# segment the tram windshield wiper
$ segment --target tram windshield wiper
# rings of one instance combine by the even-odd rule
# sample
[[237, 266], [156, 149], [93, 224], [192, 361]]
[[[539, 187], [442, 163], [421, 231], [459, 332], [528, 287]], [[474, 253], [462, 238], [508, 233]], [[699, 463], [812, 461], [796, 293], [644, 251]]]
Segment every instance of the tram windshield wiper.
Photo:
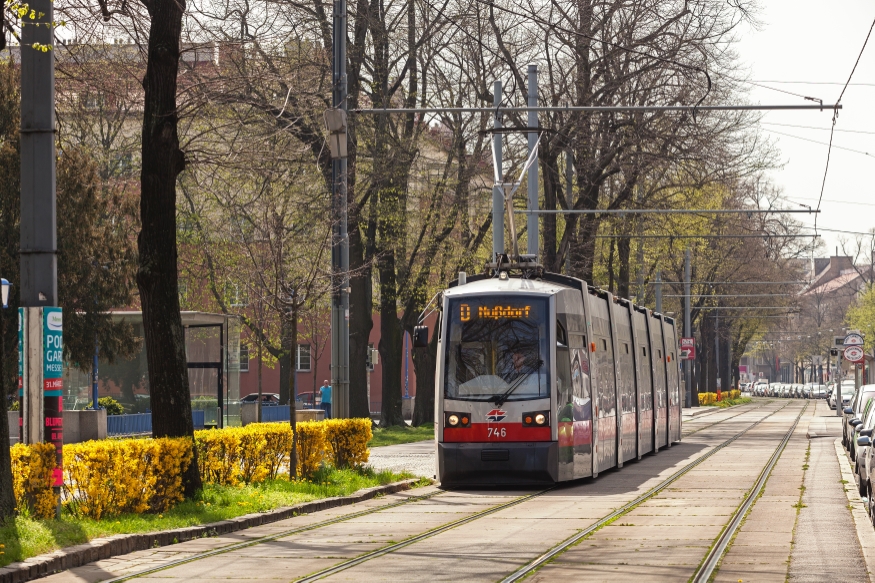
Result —
[[528, 365], [528, 372], [522, 373], [506, 391], [500, 395], [496, 397], [493, 401], [497, 407], [501, 407], [509, 397], [522, 383], [522, 382], [532, 374], [538, 371], [544, 363], [543, 359], [538, 358], [532, 364]]

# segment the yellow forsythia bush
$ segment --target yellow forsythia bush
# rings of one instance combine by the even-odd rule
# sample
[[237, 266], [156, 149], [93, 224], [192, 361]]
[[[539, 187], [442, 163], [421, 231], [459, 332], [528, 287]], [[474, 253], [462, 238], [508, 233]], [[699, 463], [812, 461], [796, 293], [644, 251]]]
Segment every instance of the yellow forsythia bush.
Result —
[[331, 463], [338, 468], [343, 468], [359, 466], [367, 462], [369, 457], [368, 443], [372, 437], [371, 419], [332, 419], [324, 421], [325, 429], [325, 439], [330, 449]]
[[308, 421], [296, 423], [297, 433], [297, 476], [309, 477], [319, 469], [324, 459], [326, 447], [325, 436], [325, 421], [320, 422]]
[[180, 438], [99, 440], [64, 446], [64, 487], [63, 503], [73, 514], [98, 519], [104, 516], [124, 513], [163, 512], [183, 500], [182, 472], [192, 460], [192, 445], [190, 439]]
[[50, 518], [55, 516], [57, 500], [52, 488], [52, 476], [56, 463], [56, 453], [54, 445], [50, 443], [40, 443], [32, 445], [16, 444], [10, 448], [13, 483], [13, 490], [17, 506], [18, 512], [29, 515], [35, 518]]
[[711, 405], [717, 403], [717, 397], [716, 393], [711, 392], [707, 392], [703, 393], [700, 392], [698, 395], [700, 405]]
[[292, 446], [292, 432], [290, 426], [282, 423], [261, 423], [239, 427], [195, 431], [195, 444], [198, 454], [198, 463], [202, 478], [206, 482], [230, 485], [235, 485], [241, 482], [252, 483], [276, 478], [281, 470], [288, 467], [288, 462]]

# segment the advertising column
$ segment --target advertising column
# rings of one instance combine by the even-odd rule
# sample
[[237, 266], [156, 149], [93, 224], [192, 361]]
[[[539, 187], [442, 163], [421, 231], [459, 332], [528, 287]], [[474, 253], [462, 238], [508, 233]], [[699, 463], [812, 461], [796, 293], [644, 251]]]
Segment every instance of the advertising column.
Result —
[[43, 312], [43, 388], [44, 428], [43, 441], [55, 445], [57, 462], [54, 472], [54, 488], [62, 485], [63, 413], [63, 342], [62, 309], [57, 307], [44, 307]]

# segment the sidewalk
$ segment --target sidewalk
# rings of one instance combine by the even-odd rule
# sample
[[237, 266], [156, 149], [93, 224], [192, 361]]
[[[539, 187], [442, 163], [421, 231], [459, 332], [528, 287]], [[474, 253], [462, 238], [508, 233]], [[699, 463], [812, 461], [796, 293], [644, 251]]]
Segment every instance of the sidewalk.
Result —
[[421, 477], [434, 478], [436, 471], [435, 461], [436, 445], [433, 439], [417, 442], [371, 448], [368, 464], [378, 471], [388, 470], [395, 472], [401, 472], [405, 471]]
[[868, 581], [874, 565], [867, 566], [860, 540], [875, 536], [866, 514], [862, 519], [866, 524], [859, 524], [861, 519], [850, 512], [849, 498], [859, 499], [849, 465], [845, 476], [840, 463], [845, 456], [841, 444], [841, 421], [822, 399], [814, 402], [816, 408], [807, 430], [809, 451], [803, 483], [804, 487], [795, 530], [793, 551], [790, 558], [789, 581], [811, 582], [834, 581]]

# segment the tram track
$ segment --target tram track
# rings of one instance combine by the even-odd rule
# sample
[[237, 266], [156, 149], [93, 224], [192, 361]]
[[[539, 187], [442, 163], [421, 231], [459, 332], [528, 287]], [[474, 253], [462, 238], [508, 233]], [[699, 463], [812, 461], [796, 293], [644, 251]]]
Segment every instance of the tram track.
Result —
[[[497, 506], [420, 534], [390, 546], [367, 553], [301, 578], [294, 579], [295, 583], [311, 583], [352, 568], [374, 559], [390, 554], [405, 547], [510, 507], [540, 496], [554, 489], [550, 488], [521, 499], [517, 499], [506, 504]], [[715, 453], [741, 437], [749, 431], [773, 415], [783, 410], [788, 403], [757, 421], [683, 468], [666, 480], [618, 510], [611, 513], [577, 535], [562, 550], [566, 548], [602, 526], [618, 518], [642, 502], [655, 495], [700, 463]], [[689, 434], [692, 434], [759, 409], [772, 401], [768, 401], [759, 407], [755, 407], [721, 420], [716, 421]], [[502, 581], [516, 581], [526, 576], [538, 566], [531, 568], [524, 568], [523, 574], [518, 578], [509, 577]], [[542, 561], [549, 562], [553, 554]], [[542, 555], [537, 561], [547, 555]]]
[[[774, 415], [784, 410], [791, 403], [787, 403], [778, 409], [770, 413], [686, 465], [651, 489], [607, 515], [601, 518], [586, 528], [556, 545], [549, 550], [501, 580], [502, 583], [513, 583], [522, 580], [598, 530], [627, 514], [641, 504], [657, 495], [697, 466], [742, 437], [747, 433]], [[758, 487], [751, 488], [742, 505], [748, 500], [753, 501], [761, 490], [771, 470], [807, 407], [807, 403], [799, 412], [792, 427], [780, 444], [762, 472], [757, 483]], [[723, 540], [724, 534], [728, 533], [716, 560], [713, 564], [716, 565], [736, 530], [747, 510], [743, 510], [735, 523], [735, 514], [729, 524], [736, 524], [732, 529], [726, 527], [718, 540]], [[695, 582], [707, 581], [713, 571], [713, 565], [706, 578]], [[710, 564], [706, 559], [701, 565]], [[713, 552], [717, 545], [712, 545]], [[736, 415], [726, 420], [737, 417]]]
[[771, 473], [796, 429], [802, 416], [807, 409], [809, 403], [806, 403], [796, 418], [793, 424], [784, 436], [760, 474], [756, 482], [742, 502], [733, 514], [726, 526], [718, 537], [691, 580], [692, 583], [706, 583], [711, 580], [731, 542], [746, 516], [765, 487]]
[[[326, 527], [444, 495], [447, 491], [436, 491], [375, 508], [369, 509], [290, 529], [277, 533], [199, 553], [103, 581], [103, 583], [119, 583], [150, 575], [184, 565]], [[493, 506], [459, 519], [449, 522], [385, 547], [366, 553], [333, 566], [305, 576], [293, 579], [297, 583], [309, 583], [346, 570], [366, 562], [395, 552], [403, 548], [466, 524], [539, 497], [556, 489], [551, 487], [523, 496], [517, 497], [505, 503]], [[740, 437], [748, 431], [784, 408], [786, 405], [762, 418], [669, 478], [672, 481], [717, 451]], [[772, 402], [768, 401], [756, 407], [750, 408], [723, 419], [717, 420], [684, 435], [686, 437], [758, 410]], [[643, 495], [624, 507], [631, 507], [656, 494], [669, 483], [663, 483]], [[584, 532], [591, 532], [601, 526], [606, 519], [604, 518]]]

